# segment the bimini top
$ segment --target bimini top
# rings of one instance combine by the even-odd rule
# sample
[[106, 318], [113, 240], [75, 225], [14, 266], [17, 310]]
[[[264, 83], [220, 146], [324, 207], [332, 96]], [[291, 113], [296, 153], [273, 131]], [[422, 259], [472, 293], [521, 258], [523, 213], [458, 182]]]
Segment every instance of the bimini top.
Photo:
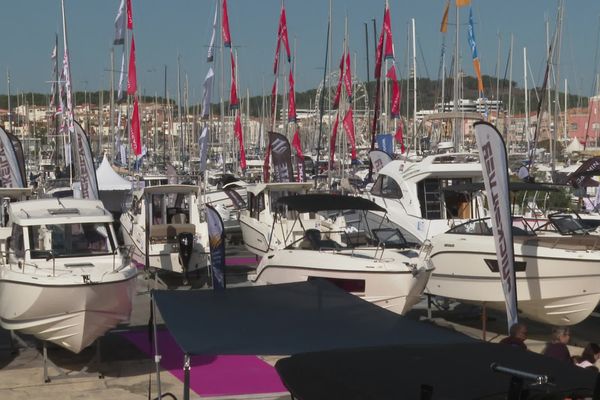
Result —
[[314, 187], [314, 183], [310, 182], [279, 182], [275, 183], [259, 183], [255, 185], [251, 185], [247, 187], [247, 191], [257, 196], [260, 192], [274, 190], [280, 191], [284, 190], [298, 192], [307, 191]]
[[276, 204], [286, 205], [289, 210], [294, 210], [301, 213], [308, 212], [313, 212], [335, 210], [365, 210], [386, 212], [386, 210], [370, 200], [360, 197], [319, 193], [310, 194], [280, 197]]
[[52, 224], [87, 223], [110, 223], [114, 221], [111, 213], [105, 209], [102, 202], [98, 200], [77, 199], [65, 198], [48, 198], [44, 199], [23, 201], [11, 203], [8, 210], [10, 220], [17, 225], [26, 226]]
[[153, 186], [147, 187], [143, 190], [145, 194], [179, 194], [198, 193], [200, 188], [195, 185], [173, 184], [169, 184], [167, 185], [163, 185]]

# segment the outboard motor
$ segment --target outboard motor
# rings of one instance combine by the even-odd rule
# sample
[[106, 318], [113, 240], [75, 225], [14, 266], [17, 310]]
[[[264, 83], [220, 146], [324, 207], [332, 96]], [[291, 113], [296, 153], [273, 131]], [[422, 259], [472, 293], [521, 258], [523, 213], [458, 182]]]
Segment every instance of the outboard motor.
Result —
[[188, 279], [188, 271], [189, 265], [192, 255], [194, 238], [192, 233], [179, 233], [177, 236], [179, 247], [179, 261], [182, 267], [184, 283], [187, 283]]

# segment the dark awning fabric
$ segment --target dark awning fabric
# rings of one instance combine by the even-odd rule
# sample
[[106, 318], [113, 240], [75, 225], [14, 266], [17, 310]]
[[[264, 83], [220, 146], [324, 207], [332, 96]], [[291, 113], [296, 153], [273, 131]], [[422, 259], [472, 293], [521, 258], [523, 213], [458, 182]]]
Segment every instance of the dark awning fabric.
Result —
[[426, 323], [414, 321], [379, 307], [346, 292], [323, 280], [277, 285], [233, 288], [221, 291], [195, 290], [165, 290], [153, 291], [158, 308], [170, 332], [184, 353], [192, 355], [202, 354], [209, 355], [245, 354], [258, 355], [287, 355], [312, 351], [395, 344], [463, 343], [474, 341], [467, 336]]
[[313, 212], [333, 210], [345, 210], [352, 209], [363, 210], [380, 211], [385, 212], [386, 210], [369, 200], [361, 197], [341, 195], [323, 194], [305, 194], [307, 195], [286, 196], [278, 199], [278, 204], [286, 205], [289, 210], [295, 210], [301, 213], [308, 212]]
[[[558, 398], [569, 398], [574, 389], [579, 388], [576, 392], [591, 397], [597, 375], [594, 371], [588, 370], [532, 352], [526, 351], [507, 345], [479, 342], [452, 345], [440, 344], [421, 346], [393, 346], [300, 354], [279, 360], [276, 364], [276, 368], [283, 382], [294, 397], [301, 400], [340, 399], [350, 400], [363, 399], [418, 399], [422, 398], [445, 399], [505, 399], [511, 376], [492, 371], [490, 365], [494, 362], [502, 366], [551, 377], [555, 386], [532, 387], [532, 396], [538, 390], [565, 393]], [[433, 388], [433, 397], [421, 397], [421, 385], [428, 385]]]

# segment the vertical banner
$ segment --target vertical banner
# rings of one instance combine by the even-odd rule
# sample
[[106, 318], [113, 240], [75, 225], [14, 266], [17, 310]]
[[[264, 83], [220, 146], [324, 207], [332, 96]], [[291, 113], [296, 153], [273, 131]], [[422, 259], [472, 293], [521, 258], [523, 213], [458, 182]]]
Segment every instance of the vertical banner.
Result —
[[379, 150], [371, 150], [369, 153], [369, 157], [371, 162], [373, 166], [373, 170], [376, 174], [387, 164], [392, 161], [392, 157], [387, 153], [383, 151]]
[[478, 83], [478, 87], [479, 97], [483, 97], [484, 88], [481, 73], [476, 44], [472, 11], [471, 7], [469, 11], [468, 36], [468, 42], [471, 49], [474, 68], [476, 75]]
[[208, 119], [210, 112], [211, 101], [212, 95], [212, 90], [214, 78], [214, 70], [210, 67], [203, 84], [202, 110], [201, 119]]
[[393, 156], [394, 153], [393, 138], [391, 134], [378, 134], [376, 139], [377, 143], [377, 146], [379, 150], [384, 152], [391, 156]]
[[26, 183], [24, 165], [23, 151], [19, 140], [11, 134], [0, 128], [0, 181], [3, 188], [24, 188]]
[[348, 102], [352, 102], [353, 93], [352, 92], [352, 82], [351, 63], [349, 50], [346, 54], [345, 67], [346, 70], [344, 74], [344, 83], [348, 97]]
[[296, 122], [296, 112], [295, 93], [294, 84], [293, 71], [294, 70], [290, 69], [289, 76], [289, 87], [290, 85], [288, 100], [288, 122]]
[[239, 145], [240, 166], [242, 170], [245, 170], [247, 166], [243, 138], [243, 134], [241, 124], [240, 115], [238, 114], [235, 121], [234, 128], [234, 133], [238, 141]]
[[386, 74], [386, 77], [392, 81], [392, 98], [390, 114], [391, 114], [391, 118], [395, 119], [400, 116], [400, 87], [397, 79], [395, 63], [393, 63]]
[[215, 43], [216, 29], [217, 24], [218, 8], [218, 0], [217, 0], [215, 8], [214, 18], [213, 19], [212, 32], [207, 54], [207, 62], [212, 62], [214, 58]]
[[516, 277], [514, 267], [514, 248], [512, 230], [512, 220], [510, 207], [508, 163], [505, 144], [501, 135], [494, 126], [486, 122], [480, 121], [474, 124], [476, 141], [482, 167], [488, 205], [491, 217], [492, 227], [501, 280], [506, 302], [508, 329], [514, 324], [518, 322]]
[[345, 58], [343, 53], [340, 62], [339, 70], [340, 70], [339, 74], [339, 78], [333, 105], [333, 108], [336, 109], [339, 107], [339, 102], [340, 100], [342, 83], [344, 79], [344, 70], [345, 64], [344, 62]]
[[384, 57], [386, 60], [395, 58], [394, 53], [393, 39], [392, 35], [391, 26], [391, 22], [390, 11], [387, 7], [384, 16], [383, 27], [386, 35], [385, 48]]
[[113, 42], [113, 45], [123, 45], [124, 43], [126, 26], [125, 9], [125, 0], [121, 0], [117, 15], [114, 22], [115, 28], [115, 34]]
[[293, 173], [293, 169], [291, 159], [291, 147], [289, 141], [284, 135], [274, 132], [269, 132], [269, 145], [272, 157], [273, 171], [272, 182], [294, 182]]
[[351, 146], [351, 160], [355, 160], [357, 156], [356, 156], [355, 133], [353, 118], [353, 112], [351, 106], [345, 116], [343, 120], [343, 127], [347, 134], [348, 140]]
[[208, 229], [211, 263], [211, 270], [213, 290], [222, 290], [226, 288], [225, 265], [225, 235], [223, 222], [218, 212], [211, 206], [207, 204], [206, 207], [206, 213]]
[[230, 96], [230, 100], [229, 109], [234, 110], [239, 108], [239, 100], [237, 95], [236, 80], [236, 66], [233, 51], [230, 52], [231, 60], [231, 81]]
[[306, 180], [305, 170], [304, 163], [304, 156], [302, 150], [301, 142], [298, 129], [297, 127], [292, 141], [292, 145], [296, 151], [296, 156], [295, 154], [297, 169], [297, 182], [305, 182]]
[[135, 42], [132, 34], [131, 43], [130, 54], [128, 74], [127, 91], [127, 95], [135, 95], [137, 88], [137, 76], [136, 72], [135, 51]]
[[76, 157], [76, 161], [75, 165], [77, 170], [77, 175], [80, 180], [82, 198], [96, 200], [99, 198], [98, 193], [98, 186], [91, 147], [87, 135], [79, 123], [75, 122]]
[[199, 157], [200, 161], [199, 170], [202, 174], [206, 169], [207, 162], [208, 144], [208, 128], [209, 127], [205, 126], [202, 131], [198, 139], [199, 147]]
[[224, 0], [222, 2], [222, 34], [223, 46], [226, 47], [231, 47], [231, 38], [230, 33], [228, 16], [227, 7], [227, 2], [228, 1]]
[[134, 152], [136, 156], [140, 155], [142, 151], [141, 144], [140, 121], [139, 118], [139, 109], [138, 102], [137, 98], [134, 99], [133, 110], [130, 126], [130, 141], [131, 147]]

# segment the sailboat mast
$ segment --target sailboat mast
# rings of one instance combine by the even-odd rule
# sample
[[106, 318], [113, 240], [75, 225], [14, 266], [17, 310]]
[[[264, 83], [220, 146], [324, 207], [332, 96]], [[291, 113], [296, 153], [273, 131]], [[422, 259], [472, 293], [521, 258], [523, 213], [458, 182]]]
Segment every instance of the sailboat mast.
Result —
[[[223, 35], [219, 35], [220, 39], [220, 63], [221, 75], [220, 102], [220, 111], [221, 127], [220, 131], [222, 143], [221, 149], [222, 151], [222, 170], [224, 174], [226, 171], [226, 167], [227, 155], [226, 151], [227, 135], [225, 127], [225, 118], [224, 95], [224, 48]], [[223, 13], [221, 12], [219, 15], [220, 24], [222, 30], [223, 20]], [[223, 5], [222, 0], [219, 0], [219, 8], [222, 12]]]
[[454, 125], [453, 146], [455, 151], [459, 151], [461, 147], [461, 128], [459, 124], [460, 119], [458, 115], [459, 107], [458, 103], [459, 101], [459, 80], [458, 82], [459, 74], [459, 30], [460, 18], [459, 7], [455, 7], [456, 13], [456, 25], [455, 44], [454, 67], [453, 92], [453, 110], [455, 114], [454, 119]]
[[530, 149], [529, 120], [529, 94], [528, 87], [527, 64], [527, 49], [525, 46], [523, 49], [523, 58], [524, 66], [523, 64], [524, 72], [524, 77], [525, 113], [525, 122], [524, 137], [527, 143], [527, 153], [529, 154]]
[[[508, 128], [506, 132], [507, 152], [510, 153], [510, 143], [511, 133], [510, 126], [511, 128], [512, 110], [512, 84], [509, 84], [509, 93], [508, 118], [507, 122], [508, 124]], [[510, 49], [509, 66], [509, 82], [513, 83], [512, 82], [513, 62], [513, 41], [514, 37], [511, 33]]]
[[[67, 58], [66, 69], [65, 73], [68, 84], [67, 91], [67, 100], [68, 136], [68, 142], [71, 146], [72, 141], [71, 136], [73, 127], [74, 113], [71, 94], [72, 92], [72, 84], [70, 66], [70, 61], [68, 58], [68, 46], [67, 33], [65, 13], [64, 0], [61, 0], [62, 23], [63, 31], [63, 50], [66, 54]], [[70, 187], [72, 186], [73, 180], [73, 168], [69, 168]], [[71, 149], [72, 154], [74, 149]], [[78, 152], [74, 152], [76, 154]]]
[[[110, 92], [109, 103], [110, 101], [109, 108], [109, 130], [110, 144], [109, 148], [114, 148], [114, 45], [111, 49], [110, 56], [111, 67], [110, 68]], [[113, 152], [111, 152], [111, 156], [114, 160]]]
[[416, 42], [415, 31], [416, 33], [415, 24], [415, 20], [416, 19], [412, 18], [412, 44], [413, 60], [412, 58], [413, 66], [413, 92], [414, 90], [413, 99], [413, 147], [416, 151], [417, 147], [417, 82], [416, 59]]

